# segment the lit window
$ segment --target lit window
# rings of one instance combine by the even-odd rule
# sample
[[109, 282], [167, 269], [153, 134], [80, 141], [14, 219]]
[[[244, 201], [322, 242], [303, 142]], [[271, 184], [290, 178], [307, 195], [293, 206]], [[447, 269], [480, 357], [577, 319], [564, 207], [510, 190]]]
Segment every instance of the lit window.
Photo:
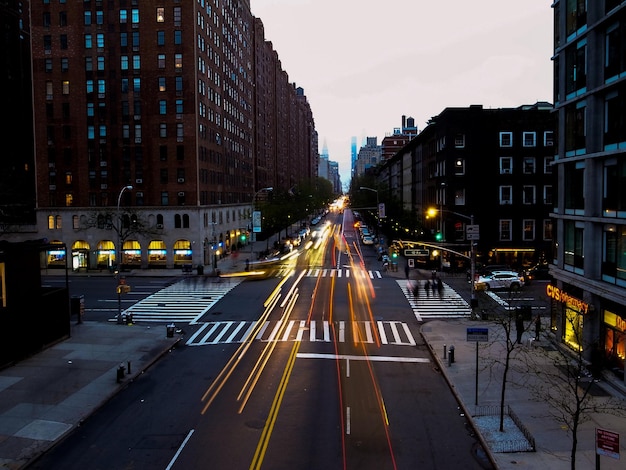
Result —
[[70, 91], [70, 82], [66, 80], [65, 79], [62, 83], [62, 94], [65, 95], [69, 95]]
[[183, 57], [182, 54], [178, 53], [176, 54], [175, 55], [175, 68], [178, 69], [182, 68], [182, 61]]
[[65, 196], [65, 203], [66, 207], [69, 207], [73, 205], [73, 196], [71, 193], [67, 193]]
[[164, 8], [162, 7], [158, 7], [157, 10], [157, 14], [156, 16], [157, 22], [161, 23], [164, 22]]

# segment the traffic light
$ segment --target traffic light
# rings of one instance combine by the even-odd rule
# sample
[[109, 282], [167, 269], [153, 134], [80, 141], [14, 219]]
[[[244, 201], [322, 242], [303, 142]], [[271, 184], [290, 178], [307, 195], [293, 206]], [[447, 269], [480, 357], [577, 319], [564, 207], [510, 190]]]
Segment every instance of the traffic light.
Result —
[[240, 241], [243, 243], [245, 243], [247, 238], [247, 234], [243, 233], [240, 236]]
[[435, 240], [438, 241], [442, 241], [442, 239], [443, 237], [441, 232], [436, 232], [435, 236]]

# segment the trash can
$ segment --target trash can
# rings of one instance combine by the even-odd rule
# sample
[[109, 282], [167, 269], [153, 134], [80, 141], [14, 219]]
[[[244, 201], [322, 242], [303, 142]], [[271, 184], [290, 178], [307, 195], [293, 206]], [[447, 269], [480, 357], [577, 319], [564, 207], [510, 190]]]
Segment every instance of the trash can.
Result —
[[173, 338], [175, 330], [175, 325], [173, 324], [170, 324], [166, 325], [166, 336], [169, 338]]
[[202, 265], [198, 265], [197, 268], [197, 274], [199, 275], [203, 275], [204, 273], [204, 266]]

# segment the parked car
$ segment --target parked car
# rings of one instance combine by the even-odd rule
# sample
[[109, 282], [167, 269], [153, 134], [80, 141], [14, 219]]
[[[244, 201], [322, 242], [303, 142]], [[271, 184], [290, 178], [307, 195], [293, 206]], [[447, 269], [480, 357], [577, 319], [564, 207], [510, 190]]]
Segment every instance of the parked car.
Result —
[[494, 271], [489, 274], [481, 275], [478, 278], [475, 282], [475, 289], [479, 290], [500, 289], [517, 290], [525, 284], [524, 276], [517, 272], [508, 270], [510, 271]]
[[374, 244], [374, 240], [372, 236], [367, 235], [363, 237], [362, 242], [365, 245], [372, 245]]

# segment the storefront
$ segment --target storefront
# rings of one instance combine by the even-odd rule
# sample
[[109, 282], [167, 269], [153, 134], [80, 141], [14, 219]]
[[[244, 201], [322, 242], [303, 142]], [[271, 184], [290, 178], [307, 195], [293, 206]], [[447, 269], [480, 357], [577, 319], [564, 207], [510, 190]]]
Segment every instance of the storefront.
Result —
[[138, 241], [134, 240], [127, 240], [123, 242], [122, 255], [122, 267], [135, 268], [141, 267], [141, 247]]
[[[49, 243], [53, 248], [46, 252], [47, 260], [47, 268], [55, 268], [64, 269], [66, 266], [66, 246], [61, 242], [56, 240]], [[55, 246], [53, 245], [58, 245], [58, 248], [54, 247]]]
[[589, 341], [585, 341], [584, 328], [585, 318], [589, 311], [589, 305], [578, 298], [559, 288], [551, 284], [546, 286], [546, 295], [556, 303], [557, 308], [560, 308], [560, 316], [561, 322], [560, 326], [562, 342], [575, 351], [582, 351]]
[[83, 240], [77, 240], [72, 246], [71, 252], [72, 254], [72, 270], [77, 271], [82, 268], [83, 269], [89, 269], [89, 257], [90, 245]]
[[620, 307], [616, 305], [610, 309], [603, 309], [602, 313], [604, 330], [604, 349], [607, 368], [615, 372], [623, 377], [626, 355], [626, 313], [624, 306]]
[[148, 248], [148, 264], [149, 268], [165, 268], [167, 263], [167, 251], [165, 243], [161, 240], [154, 240], [149, 243]]
[[96, 247], [96, 261], [98, 269], [112, 269], [115, 264], [115, 246], [113, 242], [108, 240], [103, 240], [98, 243]]
[[187, 240], [182, 239], [176, 241], [174, 245], [174, 263], [175, 267], [179, 267], [185, 265], [192, 264], [192, 256], [191, 243]]

